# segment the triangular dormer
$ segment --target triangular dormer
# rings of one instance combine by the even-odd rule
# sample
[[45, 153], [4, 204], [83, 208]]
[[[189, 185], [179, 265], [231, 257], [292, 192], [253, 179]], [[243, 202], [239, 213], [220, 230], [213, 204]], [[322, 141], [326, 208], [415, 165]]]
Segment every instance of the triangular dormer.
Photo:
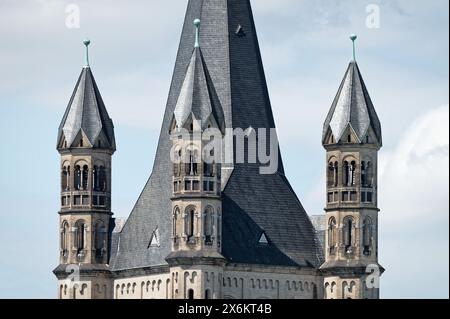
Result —
[[269, 241], [265, 233], [266, 232], [263, 232], [259, 240], [259, 244], [264, 245], [270, 244], [269, 243]]

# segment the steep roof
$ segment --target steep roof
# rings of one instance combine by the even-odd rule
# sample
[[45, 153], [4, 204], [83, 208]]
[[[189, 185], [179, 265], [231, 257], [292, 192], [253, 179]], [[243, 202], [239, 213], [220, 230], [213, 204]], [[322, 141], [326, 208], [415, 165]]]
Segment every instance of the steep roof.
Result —
[[324, 124], [323, 137], [323, 143], [325, 143], [329, 129], [338, 143], [349, 126], [353, 129], [359, 140], [363, 141], [371, 127], [380, 145], [382, 145], [382, 138], [381, 125], [356, 61], [352, 61], [349, 65]]
[[[165, 258], [171, 253], [171, 205], [172, 185], [170, 157], [171, 142], [169, 132], [172, 119], [186, 76], [186, 71], [192, 60], [192, 50], [195, 40], [194, 19], [201, 18], [200, 40], [203, 58], [222, 109], [226, 128], [275, 128], [250, 2], [246, 0], [189, 0], [188, 6], [171, 86], [152, 173], [121, 233], [113, 239], [116, 249], [112, 251], [111, 268], [115, 270], [161, 265], [166, 264]], [[318, 268], [321, 263], [321, 249], [315, 238], [314, 229], [305, 211], [285, 176], [280, 156], [278, 171], [271, 175], [261, 175], [258, 166], [251, 164], [235, 164], [222, 192], [223, 232], [222, 254], [229, 262]], [[157, 227], [160, 233], [160, 247], [148, 247], [152, 233]], [[260, 239], [264, 231], [269, 242], [266, 246], [261, 244]]]
[[89, 141], [90, 145], [94, 147], [97, 143], [100, 136], [104, 136], [103, 140], [108, 144], [103, 143], [103, 148], [109, 148], [113, 150], [116, 148], [113, 123], [109, 116], [99, 91], [90, 67], [85, 66], [82, 70], [60, 125], [58, 133], [58, 148], [60, 145], [62, 138], [64, 138], [69, 148], [72, 146], [79, 134], [83, 133]]
[[191, 115], [194, 115], [195, 119], [201, 122], [202, 129], [205, 129], [211, 116], [212, 116], [222, 130], [224, 129], [224, 117], [221, 105], [217, 98], [215, 89], [208, 72], [207, 66], [204, 60], [200, 47], [195, 47], [191, 58], [175, 108], [174, 113], [177, 125], [180, 127], [184, 126]]

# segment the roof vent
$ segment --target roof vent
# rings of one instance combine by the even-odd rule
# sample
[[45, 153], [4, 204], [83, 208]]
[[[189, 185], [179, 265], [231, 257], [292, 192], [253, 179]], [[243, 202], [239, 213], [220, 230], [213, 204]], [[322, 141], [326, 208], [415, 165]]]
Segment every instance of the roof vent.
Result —
[[160, 247], [160, 241], [159, 230], [157, 226], [156, 228], [153, 232], [149, 243], [148, 248], [153, 247]]
[[246, 35], [243, 29], [242, 25], [239, 24], [237, 28], [235, 33], [236, 33], [237, 36], [242, 37]]
[[263, 232], [259, 240], [259, 244], [261, 244], [265, 245], [269, 244], [269, 242], [265, 233]]

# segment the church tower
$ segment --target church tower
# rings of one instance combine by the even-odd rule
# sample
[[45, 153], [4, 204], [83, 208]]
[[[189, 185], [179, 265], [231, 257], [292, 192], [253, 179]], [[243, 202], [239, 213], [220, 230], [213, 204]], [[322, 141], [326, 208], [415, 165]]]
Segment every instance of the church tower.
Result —
[[382, 138], [381, 125], [360, 72], [355, 56], [355, 45], [356, 35], [352, 35], [353, 47], [353, 56], [324, 125], [322, 144], [326, 150], [327, 184], [326, 223], [325, 263], [320, 267], [325, 276], [324, 283], [325, 299], [379, 299], [378, 279], [383, 270], [378, 263], [378, 181], [377, 177], [378, 167], [378, 152], [382, 146]]
[[[173, 164], [172, 175], [173, 179], [172, 200], [172, 252], [166, 259], [171, 268], [173, 287], [171, 296], [175, 299], [205, 299], [220, 298], [220, 287], [217, 283], [223, 272], [224, 258], [221, 254], [221, 169], [222, 139], [224, 131], [223, 112], [219, 102], [213, 99], [215, 90], [208, 73], [208, 68], [203, 57], [199, 42], [200, 20], [194, 20], [196, 30], [195, 44], [173, 115], [170, 133], [172, 142], [171, 160]], [[158, 245], [157, 239], [158, 233], [156, 228], [149, 245]]]
[[59, 299], [99, 299], [112, 297], [112, 289], [108, 280], [109, 274], [108, 266], [109, 260], [111, 230], [113, 226], [111, 207], [111, 158], [116, 149], [113, 123], [108, 114], [89, 65], [88, 52], [89, 40], [85, 40], [86, 52], [86, 63], [83, 68], [59, 128], [57, 145], [57, 149], [61, 157], [60, 171], [61, 177], [61, 208], [59, 213], [60, 241], [60, 265], [53, 271], [59, 280]]

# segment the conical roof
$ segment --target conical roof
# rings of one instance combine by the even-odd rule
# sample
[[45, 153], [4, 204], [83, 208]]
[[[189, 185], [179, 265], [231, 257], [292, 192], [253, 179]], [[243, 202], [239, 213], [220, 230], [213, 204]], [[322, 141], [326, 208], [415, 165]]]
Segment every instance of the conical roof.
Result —
[[68, 148], [75, 147], [74, 143], [79, 135], [82, 134], [88, 139], [90, 146], [97, 147], [99, 138], [102, 138], [101, 148], [108, 148], [114, 150], [116, 149], [113, 123], [109, 116], [99, 91], [90, 67], [86, 66], [82, 70], [65, 113], [61, 122], [58, 133], [58, 148], [61, 148], [63, 138]]
[[381, 147], [382, 139], [381, 125], [356, 61], [352, 61], [349, 65], [330, 110], [328, 115], [324, 124], [323, 139], [323, 143], [325, 144], [330, 129], [336, 142], [340, 142], [349, 125], [354, 132], [361, 143], [365, 137], [369, 132], [370, 127], [375, 135]]

